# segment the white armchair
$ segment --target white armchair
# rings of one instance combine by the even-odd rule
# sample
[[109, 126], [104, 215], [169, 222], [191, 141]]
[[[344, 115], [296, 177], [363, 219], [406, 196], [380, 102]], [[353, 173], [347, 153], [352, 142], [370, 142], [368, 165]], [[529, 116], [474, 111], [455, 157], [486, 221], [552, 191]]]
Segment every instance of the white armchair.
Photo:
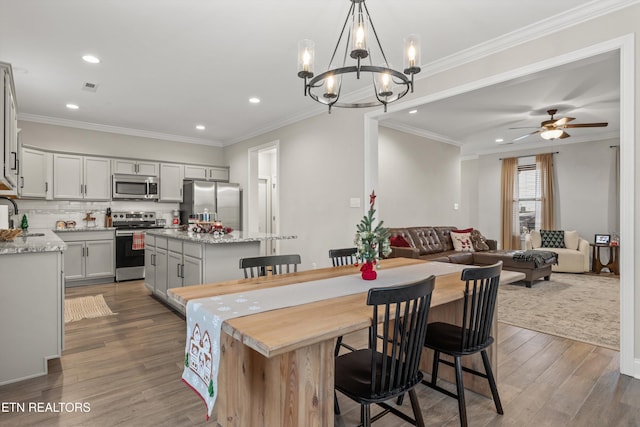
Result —
[[588, 272], [590, 259], [589, 254], [590, 245], [588, 241], [580, 237], [577, 231], [564, 231], [564, 238], [565, 248], [542, 248], [541, 236], [539, 231], [534, 230], [525, 236], [525, 250], [546, 250], [554, 252], [558, 254], [558, 264], [552, 266], [552, 271], [557, 272], [579, 273]]

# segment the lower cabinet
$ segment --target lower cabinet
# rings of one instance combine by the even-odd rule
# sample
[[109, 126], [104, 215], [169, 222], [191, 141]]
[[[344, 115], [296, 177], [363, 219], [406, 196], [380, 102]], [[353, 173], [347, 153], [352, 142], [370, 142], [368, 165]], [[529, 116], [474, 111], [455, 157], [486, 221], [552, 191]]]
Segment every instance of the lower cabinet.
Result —
[[202, 245], [198, 243], [184, 242], [180, 240], [151, 236], [147, 234], [145, 238], [145, 286], [163, 301], [167, 299], [167, 290], [172, 288], [199, 284], [203, 283]]
[[67, 249], [64, 253], [63, 269], [66, 287], [88, 284], [103, 283], [113, 281], [115, 274], [115, 236], [113, 231], [70, 231], [68, 232], [59, 232], [58, 236], [66, 243]]

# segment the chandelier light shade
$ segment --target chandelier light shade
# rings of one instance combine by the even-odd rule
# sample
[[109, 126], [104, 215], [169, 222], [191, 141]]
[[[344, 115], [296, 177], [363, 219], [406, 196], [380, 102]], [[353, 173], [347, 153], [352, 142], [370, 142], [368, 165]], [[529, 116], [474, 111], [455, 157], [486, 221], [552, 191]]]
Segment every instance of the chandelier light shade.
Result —
[[[314, 73], [315, 45], [311, 40], [301, 40], [298, 44], [298, 77], [304, 79], [304, 94], [319, 103], [327, 105], [330, 113], [332, 107], [359, 108], [383, 105], [386, 113], [387, 105], [404, 97], [409, 91], [413, 92], [414, 75], [420, 72], [420, 36], [413, 34], [404, 38], [403, 72], [394, 70], [387, 60], [364, 0], [350, 0], [351, 5], [326, 71], [317, 75]], [[348, 102], [340, 100], [343, 84], [343, 77], [355, 76], [356, 81], [363, 77], [370, 78], [374, 89], [373, 94], [374, 99], [361, 102]]]
[[540, 136], [544, 139], [547, 140], [553, 140], [558, 138], [562, 135], [564, 131], [561, 129], [550, 129], [552, 130], [547, 130], [542, 132]]

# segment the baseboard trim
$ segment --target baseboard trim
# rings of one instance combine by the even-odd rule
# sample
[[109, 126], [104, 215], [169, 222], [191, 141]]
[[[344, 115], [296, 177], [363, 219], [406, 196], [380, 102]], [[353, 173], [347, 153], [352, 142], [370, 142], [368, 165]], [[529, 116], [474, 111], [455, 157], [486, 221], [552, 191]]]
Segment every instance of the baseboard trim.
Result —
[[635, 361], [634, 362], [633, 377], [637, 379], [640, 379], [640, 358], [637, 358], [633, 360]]

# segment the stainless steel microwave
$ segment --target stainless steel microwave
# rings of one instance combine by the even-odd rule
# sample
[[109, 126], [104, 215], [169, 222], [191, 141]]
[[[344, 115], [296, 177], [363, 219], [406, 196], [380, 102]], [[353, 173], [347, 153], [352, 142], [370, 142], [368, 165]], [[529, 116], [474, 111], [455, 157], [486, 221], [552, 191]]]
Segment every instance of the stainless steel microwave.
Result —
[[158, 177], [133, 175], [113, 174], [112, 193], [112, 200], [158, 200]]

